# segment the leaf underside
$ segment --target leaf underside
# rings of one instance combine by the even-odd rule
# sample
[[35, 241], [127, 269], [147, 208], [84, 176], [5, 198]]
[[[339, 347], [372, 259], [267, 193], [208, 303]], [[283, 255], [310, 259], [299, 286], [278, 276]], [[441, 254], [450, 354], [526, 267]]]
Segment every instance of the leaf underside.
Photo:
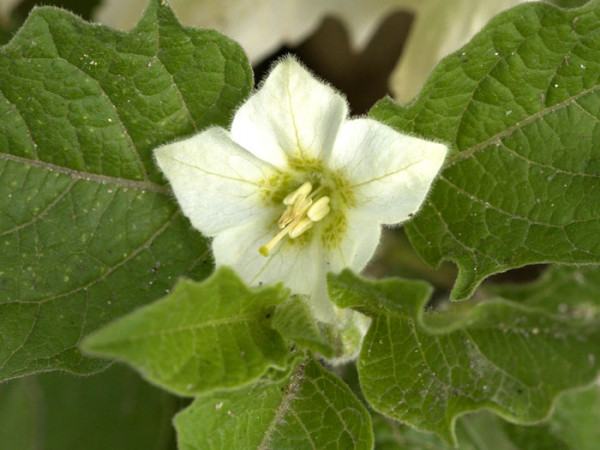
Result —
[[[444, 313], [423, 311], [431, 290], [423, 283], [394, 279], [378, 282], [363, 280], [347, 272], [329, 278], [329, 295], [340, 306], [353, 307], [372, 317], [373, 321], [364, 341], [358, 363], [361, 389], [369, 403], [379, 412], [424, 431], [435, 432], [450, 444], [455, 443], [454, 423], [457, 417], [472, 410], [489, 409], [515, 422], [532, 423], [547, 417], [557, 396], [565, 390], [581, 387], [594, 382], [600, 370], [600, 302], [597, 297], [592, 305], [587, 304], [587, 315], [582, 317], [581, 310], [574, 307], [572, 314], [557, 314], [552, 305], [547, 309], [538, 303], [516, 302], [500, 298], [469, 307], [461, 303]], [[551, 295], [555, 276], [549, 276], [540, 288]], [[590, 275], [578, 273], [575, 279], [599, 280], [598, 274]], [[577, 296], [576, 288], [571, 294]], [[592, 288], [588, 285], [581, 290]], [[600, 287], [596, 282], [596, 292]]]
[[270, 368], [285, 370], [289, 357], [289, 350], [280, 335], [271, 328], [271, 320], [276, 306], [287, 298], [288, 292], [280, 285], [258, 288], [247, 288], [231, 269], [221, 268], [202, 283], [182, 279], [166, 297], [131, 313], [104, 327], [84, 340], [83, 348], [93, 354], [125, 361], [137, 368], [148, 380], [179, 395], [191, 396], [217, 389], [234, 388], [247, 384], [262, 376]]

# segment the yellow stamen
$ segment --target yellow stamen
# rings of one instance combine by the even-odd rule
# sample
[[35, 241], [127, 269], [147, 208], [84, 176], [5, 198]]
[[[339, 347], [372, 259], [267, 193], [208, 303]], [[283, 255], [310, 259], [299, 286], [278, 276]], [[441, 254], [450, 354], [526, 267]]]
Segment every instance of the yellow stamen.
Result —
[[304, 215], [308, 210], [312, 204], [312, 199], [310, 198], [305, 198], [301, 199], [299, 198], [297, 203], [294, 206], [292, 212], [293, 218], [295, 219]]
[[292, 210], [293, 212], [293, 205], [288, 205], [286, 210], [282, 216], [280, 218], [278, 222], [278, 227], [281, 229], [285, 228], [286, 225], [290, 223], [293, 219]]
[[295, 204], [300, 196], [306, 198], [310, 193], [312, 189], [312, 185], [310, 182], [306, 182], [294, 191], [286, 196], [282, 202], [286, 205], [291, 205]]
[[268, 257], [273, 248], [287, 235], [292, 239], [296, 238], [312, 227], [314, 223], [324, 218], [330, 211], [329, 203], [330, 199], [326, 195], [313, 202], [313, 198], [324, 188], [321, 186], [313, 192], [311, 182], [306, 182], [293, 192], [286, 196], [283, 202], [286, 207], [286, 209], [276, 224], [280, 230], [266, 245], [260, 247], [259, 251], [263, 256]]
[[286, 236], [295, 223], [292, 223], [282, 230], [266, 245], [259, 248], [259, 252], [264, 256], [267, 257], [274, 246]]
[[309, 229], [313, 226], [313, 222], [309, 218], [305, 217], [293, 225], [289, 231], [289, 238], [294, 239]]
[[330, 211], [329, 203], [330, 199], [326, 195], [318, 200], [308, 209], [307, 214], [311, 221], [315, 222], [319, 221], [325, 217]]

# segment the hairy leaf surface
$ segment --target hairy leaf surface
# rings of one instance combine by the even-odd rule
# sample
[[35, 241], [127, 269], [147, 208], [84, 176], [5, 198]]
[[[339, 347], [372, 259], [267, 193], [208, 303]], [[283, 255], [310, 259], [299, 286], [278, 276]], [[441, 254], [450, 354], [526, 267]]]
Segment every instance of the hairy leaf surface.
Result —
[[179, 448], [183, 450], [202, 449], [244, 448], [269, 449], [273, 448], [314, 449], [371, 449], [373, 445], [370, 415], [361, 403], [341, 380], [325, 370], [315, 360], [309, 360], [299, 365], [289, 378], [280, 383], [268, 385], [259, 383], [237, 391], [219, 392], [197, 398], [191, 406], [176, 416], [175, 423], [178, 434]]
[[459, 275], [452, 293], [454, 299], [467, 298], [486, 276], [531, 263], [550, 262], [571, 264], [600, 262], [600, 148], [597, 144], [600, 112], [600, 1], [594, 0], [579, 9], [563, 10], [544, 3], [527, 3], [497, 16], [466, 46], [440, 63], [430, 76], [420, 96], [405, 109], [388, 100], [380, 101], [371, 112], [372, 116], [400, 130], [448, 142], [453, 148], [426, 204], [407, 228], [410, 239], [422, 257], [433, 266], [450, 259], [458, 265]]
[[9, 44], [0, 48], [0, 380], [56, 368], [85, 374], [106, 366], [107, 362], [83, 358], [77, 348], [80, 338], [108, 321], [163, 295], [182, 274], [202, 280], [213, 268], [206, 241], [182, 217], [153, 161], [152, 150], [158, 145], [214, 124], [227, 125], [232, 111], [251, 89], [253, 76], [241, 47], [214, 31], [185, 29], [178, 24], [167, 4], [152, 0], [138, 26], [127, 34], [89, 23], [56, 8], [37, 8]]
[[83, 344], [87, 351], [102, 356], [121, 359], [137, 367], [146, 378], [162, 387], [182, 395], [194, 395], [221, 388], [233, 388], [247, 384], [262, 375], [270, 368], [285, 369], [288, 361], [289, 351], [280, 335], [271, 328], [271, 319], [276, 305], [284, 301], [289, 293], [280, 285], [261, 288], [247, 288], [230, 269], [222, 268], [202, 283], [182, 279], [169, 295], [112, 323], [86, 338]]
[[481, 303], [467, 309], [461, 304], [443, 313], [422, 311], [430, 295], [430, 287], [424, 283], [395, 279], [379, 282], [366, 281], [346, 271], [329, 278], [330, 297], [340, 306], [352, 307], [371, 316], [373, 321], [364, 341], [358, 363], [361, 388], [368, 401], [377, 411], [422, 430], [437, 433], [449, 443], [455, 443], [454, 423], [457, 417], [466, 412], [489, 409], [515, 422], [532, 423], [548, 417], [555, 398], [563, 391], [587, 385], [596, 379], [600, 370], [600, 318], [580, 318], [549, 313], [545, 309], [500, 299]]

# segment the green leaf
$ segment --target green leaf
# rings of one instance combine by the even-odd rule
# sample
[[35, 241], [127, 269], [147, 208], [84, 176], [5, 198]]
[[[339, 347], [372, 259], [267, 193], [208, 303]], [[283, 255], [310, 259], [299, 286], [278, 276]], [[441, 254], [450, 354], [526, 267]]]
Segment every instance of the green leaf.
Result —
[[286, 299], [288, 292], [280, 285], [258, 288], [247, 288], [232, 270], [221, 267], [214, 275], [201, 283], [181, 279], [170, 294], [155, 303], [146, 306], [110, 324], [85, 339], [83, 345], [85, 350], [97, 355], [120, 359], [133, 365], [150, 381], [181, 395], [193, 395], [220, 388], [233, 388], [247, 384], [264, 374], [271, 366], [281, 370], [286, 367], [289, 351], [280, 335], [269, 326], [275, 306]]
[[[556, 403], [555, 409], [551, 420], [546, 424], [541, 424], [539, 436], [541, 440], [542, 431], [551, 436], [554, 442], [551, 448], [559, 448], [559, 442], [566, 448], [574, 450], [596, 450], [600, 439], [600, 390], [598, 385], [594, 385], [583, 391], [570, 392], [560, 397]], [[536, 444], [536, 438], [529, 435], [526, 427], [518, 427], [513, 424], [504, 422], [506, 432], [517, 445], [521, 443], [516, 439], [521, 436], [525, 436], [526, 447], [522, 443], [520, 448], [526, 448], [534, 449]]]
[[593, 319], [600, 317], [600, 268], [592, 266], [579, 266], [575, 267], [555, 266], [548, 268], [541, 278], [535, 282], [524, 284], [516, 284], [488, 285], [484, 288], [490, 293], [509, 300], [544, 309], [549, 312], [563, 314], [574, 317]]
[[424, 283], [393, 279], [381, 282], [370, 282], [345, 271], [337, 276], [329, 275], [329, 293], [332, 300], [341, 307], [352, 307], [371, 316], [373, 321], [364, 341], [358, 363], [360, 382], [365, 397], [377, 411], [422, 430], [434, 432], [451, 444], [455, 443], [454, 422], [461, 414], [482, 409], [489, 409], [515, 422], [530, 423], [544, 419], [549, 413], [556, 396], [566, 390], [587, 385], [597, 377], [600, 370], [600, 318], [583, 320], [551, 314], [542, 309], [503, 300], [490, 301], [476, 305], [467, 311], [423, 312], [431, 289]]
[[[510, 423], [487, 411], [462, 416], [457, 422], [458, 450], [505, 450], [546, 449], [595, 450], [600, 436], [600, 390], [596, 384], [591, 387], [582, 391], [572, 391], [560, 396], [555, 405], [553, 415], [548, 421], [532, 426], [526, 426]], [[390, 419], [376, 414], [373, 421], [376, 437], [376, 449], [381, 450], [411, 449], [448, 450], [452, 448], [432, 434], [420, 432], [397, 423]]]
[[576, 263], [600, 263], [600, 188], [600, 148], [597, 144], [600, 109], [600, 1], [594, 0], [580, 9], [562, 10], [543, 3], [527, 3], [497, 16], [467, 45], [441, 62], [431, 75], [418, 99], [405, 109], [388, 100], [380, 101], [371, 112], [372, 116], [400, 130], [447, 142], [453, 149], [426, 203], [407, 229], [411, 241], [423, 258], [433, 266], [450, 259], [458, 265], [459, 275], [452, 293], [454, 299], [467, 298], [487, 275], [537, 262]]
[[180, 213], [153, 162], [152, 151], [156, 146], [214, 124], [227, 125], [234, 108], [252, 88], [252, 72], [240, 46], [214, 31], [182, 29], [166, 3], [152, 0], [138, 26], [128, 34], [85, 22], [67, 12], [52, 8], [37, 8], [9, 44], [0, 49], [0, 323], [0, 380], [58, 368], [85, 374], [106, 366], [108, 362], [83, 358], [77, 347], [81, 337], [107, 322], [163, 295], [181, 274], [202, 280], [213, 270], [207, 242]]
[[88, 450], [166, 450], [174, 448], [174, 431], [171, 425], [171, 417], [178, 409], [180, 401], [174, 397], [147, 384], [132, 371], [121, 366], [114, 366], [101, 374], [83, 378], [59, 373], [50, 373], [11, 381], [0, 386], [0, 432], [2, 448], [8, 450], [74, 450], [84, 448]]
[[321, 329], [314, 319], [306, 302], [301, 297], [292, 295], [282, 304], [277, 306], [275, 312], [272, 323], [272, 328], [279, 332], [284, 338], [292, 340], [304, 348], [309, 349], [329, 358], [334, 356], [334, 348], [327, 338], [326, 331]]
[[267, 385], [258, 383], [236, 391], [218, 392], [200, 397], [187, 409], [176, 416], [175, 422], [180, 450], [203, 449], [246, 448], [341, 449], [372, 449], [373, 443], [370, 416], [365, 408], [348, 387], [339, 379], [325, 370], [314, 360], [308, 360], [300, 365], [284, 383]]

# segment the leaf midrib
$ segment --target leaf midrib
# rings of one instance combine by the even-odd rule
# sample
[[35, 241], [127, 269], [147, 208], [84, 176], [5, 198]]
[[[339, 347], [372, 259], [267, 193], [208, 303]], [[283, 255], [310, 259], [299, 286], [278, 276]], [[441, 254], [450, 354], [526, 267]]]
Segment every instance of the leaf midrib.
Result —
[[446, 170], [458, 163], [469, 158], [474, 154], [494, 144], [498, 143], [503, 139], [510, 136], [515, 132], [521, 129], [531, 123], [563, 108], [576, 104], [578, 99], [589, 94], [593, 94], [600, 89], [600, 85], [596, 85], [584, 90], [579, 93], [551, 106], [545, 108], [530, 116], [493, 135], [487, 139], [477, 144], [457, 153], [450, 158], [444, 168]]
[[269, 444], [274, 434], [276, 427], [290, 410], [291, 404], [297, 393], [300, 389], [305, 377], [305, 372], [307, 364], [311, 361], [305, 359], [291, 375], [289, 379], [290, 381], [286, 390], [285, 389], [278, 407], [274, 412], [273, 418], [266, 429], [262, 440], [257, 447], [257, 450], [269, 450]]
[[2, 159], [33, 167], [41, 168], [48, 171], [66, 175], [75, 180], [87, 181], [102, 184], [110, 184], [118, 187], [127, 188], [167, 195], [171, 195], [171, 190], [166, 186], [147, 181], [140, 181], [93, 173], [83, 172], [43, 161], [25, 158], [4, 153], [0, 153], [0, 159]]
[[255, 312], [231, 317], [229, 316], [206, 321], [204, 322], [191, 325], [174, 328], [165, 328], [147, 332], [142, 334], [130, 335], [125, 339], [115, 339], [114, 341], [110, 341], [109, 345], [121, 342], [125, 342], [129, 343], [146, 339], [191, 332], [205, 328], [216, 328], [225, 325], [231, 325], [246, 324], [252, 322], [256, 322], [257, 317], [263, 317], [260, 313]]

